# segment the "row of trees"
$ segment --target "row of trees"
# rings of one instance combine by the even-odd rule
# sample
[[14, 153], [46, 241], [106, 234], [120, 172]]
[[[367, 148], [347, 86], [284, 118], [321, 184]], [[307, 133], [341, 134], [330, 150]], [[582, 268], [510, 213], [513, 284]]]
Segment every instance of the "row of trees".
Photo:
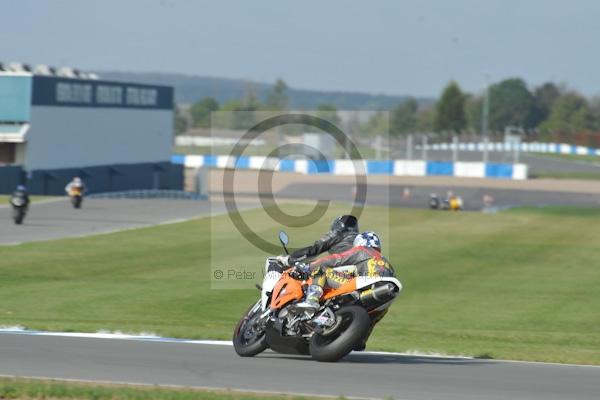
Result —
[[[189, 109], [186, 116], [181, 110], [177, 110], [176, 120], [175, 124], [177, 133], [181, 133], [190, 127], [199, 128], [208, 128], [211, 124], [211, 113], [218, 111], [279, 111], [286, 110], [288, 106], [287, 85], [283, 80], [277, 79], [265, 102], [261, 102], [257, 97], [251, 87], [247, 88], [245, 97], [241, 99], [234, 99], [221, 104], [213, 97], [206, 97], [195, 103]], [[232, 113], [231, 120], [225, 121], [220, 121], [222, 126], [234, 129], [239, 129], [248, 128], [250, 121], [251, 115], [244, 115], [244, 113]], [[227, 118], [227, 115], [221, 113], [221, 118]]]
[[[562, 86], [549, 82], [530, 90], [522, 79], [515, 78], [501, 81], [490, 86], [486, 94], [472, 94], [464, 92], [456, 82], [452, 81], [444, 89], [435, 104], [426, 105], [420, 104], [414, 97], [400, 103], [389, 112], [389, 117], [382, 111], [377, 112], [367, 121], [360, 122], [358, 130], [367, 135], [376, 135], [389, 130], [391, 135], [398, 136], [414, 133], [449, 132], [481, 132], [483, 128], [483, 115], [487, 113], [487, 127], [489, 131], [502, 132], [507, 127], [516, 127], [545, 134], [553, 133], [570, 134], [600, 130], [600, 99], [589, 100], [581, 95]], [[180, 133], [191, 127], [200, 128], [208, 128], [211, 123], [211, 113], [218, 111], [279, 111], [288, 109], [289, 100], [287, 95], [288, 85], [279, 78], [275, 83], [263, 102], [259, 100], [250, 87], [243, 98], [231, 100], [220, 105], [213, 97], [207, 97], [192, 105], [185, 114], [178, 110], [176, 117], [176, 131]], [[235, 129], [249, 128], [251, 115], [242, 113], [233, 113], [229, 116], [222, 113], [220, 126]], [[332, 122], [339, 122], [335, 105], [322, 103], [316, 112]]]
[[443, 91], [438, 101], [431, 107], [419, 108], [417, 102], [412, 99], [400, 104], [390, 112], [390, 132], [394, 135], [399, 135], [417, 132], [461, 132], [465, 131], [480, 132], [484, 129], [483, 117], [487, 109], [487, 128], [491, 131], [502, 132], [507, 127], [517, 127], [526, 130], [535, 130], [543, 135], [553, 133], [570, 134], [600, 130], [600, 100], [594, 99], [590, 101], [581, 95], [564, 87], [549, 82], [530, 90], [522, 79], [507, 79], [490, 86], [487, 92], [487, 107], [486, 94], [475, 95], [463, 92], [456, 82], [450, 82]]

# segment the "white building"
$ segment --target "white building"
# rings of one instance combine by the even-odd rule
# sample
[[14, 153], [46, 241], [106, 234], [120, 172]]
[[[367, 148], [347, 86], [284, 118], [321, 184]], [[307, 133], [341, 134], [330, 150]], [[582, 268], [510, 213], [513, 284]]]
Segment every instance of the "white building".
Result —
[[[67, 175], [82, 173], [86, 176], [86, 168], [94, 167], [94, 173], [86, 178], [91, 181], [100, 174], [98, 167], [119, 167], [118, 177], [128, 175], [128, 171], [136, 171], [134, 175], [129, 176], [132, 188], [141, 188], [136, 182], [136, 176], [147, 166], [155, 172], [169, 166], [173, 141], [174, 95], [172, 87], [99, 80], [94, 74], [82, 74], [75, 70], [70, 69], [73, 73], [63, 76], [53, 75], [53, 69], [35, 68], [36, 73], [11, 68], [11, 71], [0, 71], [0, 165], [20, 166], [31, 181], [43, 173], [58, 184], [62, 185], [63, 177], [59, 170], [72, 169]], [[114, 187], [108, 187], [98, 179], [97, 191], [124, 189], [128, 186], [123, 183]], [[44, 184], [44, 192], [54, 192], [48, 189], [48, 184]], [[163, 178], [163, 187], [169, 186]], [[35, 187], [37, 182], [27, 182]]]

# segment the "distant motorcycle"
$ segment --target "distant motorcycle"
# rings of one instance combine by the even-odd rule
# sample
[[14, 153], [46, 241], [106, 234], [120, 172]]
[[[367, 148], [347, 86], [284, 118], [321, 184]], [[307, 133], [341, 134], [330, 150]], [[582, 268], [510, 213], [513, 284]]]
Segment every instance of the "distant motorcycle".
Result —
[[436, 210], [440, 208], [440, 201], [437, 195], [433, 194], [430, 196], [429, 203], [429, 208], [433, 210]]
[[[335, 269], [351, 273], [354, 277], [339, 288], [325, 288], [321, 307], [314, 313], [295, 306], [305, 297], [305, 290], [311, 279], [294, 267], [284, 270], [275, 258], [268, 258], [265, 267], [265, 276], [261, 290], [261, 297], [242, 317], [234, 331], [233, 340], [234, 348], [238, 355], [248, 357], [256, 355], [268, 348], [281, 353], [310, 355], [314, 360], [331, 362], [339, 360], [367, 339], [373, 326], [381, 319], [402, 289], [401, 283], [394, 276], [356, 276], [354, 266], [342, 266]], [[280, 232], [280, 240], [285, 248], [288, 241], [287, 236], [284, 232]]]
[[12, 207], [12, 215], [14, 222], [18, 225], [22, 224], [24, 219], [27, 212], [27, 204], [25, 200], [21, 197], [14, 197], [10, 200]]
[[69, 190], [69, 194], [73, 207], [77, 209], [81, 208], [83, 200], [83, 195], [82, 188], [78, 187], [74, 187]]

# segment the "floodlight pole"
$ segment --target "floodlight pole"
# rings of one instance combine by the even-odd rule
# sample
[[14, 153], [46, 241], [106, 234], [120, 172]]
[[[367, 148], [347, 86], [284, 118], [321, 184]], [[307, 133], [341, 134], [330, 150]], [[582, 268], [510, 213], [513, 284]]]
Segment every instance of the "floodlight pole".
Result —
[[457, 135], [455, 133], [452, 138], [452, 160], [455, 164], [458, 160], [458, 155], [459, 139]]
[[489, 107], [489, 85], [486, 85], [484, 95], [484, 99], [482, 111], [482, 136], [484, 140], [483, 159], [483, 163], [488, 163], [489, 158], [488, 149], [489, 142], [488, 131]]

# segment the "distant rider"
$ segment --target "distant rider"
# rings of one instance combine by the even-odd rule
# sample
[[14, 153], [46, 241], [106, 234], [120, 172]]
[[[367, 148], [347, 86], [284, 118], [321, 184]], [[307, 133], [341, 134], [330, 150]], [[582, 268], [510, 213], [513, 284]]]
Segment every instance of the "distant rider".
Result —
[[331, 225], [330, 231], [314, 242], [314, 244], [297, 250], [293, 252], [288, 256], [280, 256], [276, 258], [286, 267], [294, 264], [298, 262], [306, 261], [313, 258], [326, 251], [330, 253], [340, 253], [352, 248], [354, 239], [359, 232], [357, 217], [350, 215], [343, 215], [334, 219]]
[[312, 284], [308, 287], [305, 300], [296, 306], [315, 310], [321, 307], [319, 303], [325, 286], [337, 288], [346, 283], [353, 277], [352, 273], [336, 271], [334, 267], [345, 266], [355, 266], [357, 276], [365, 276], [390, 277], [394, 276], [394, 270], [390, 263], [381, 253], [381, 242], [377, 234], [373, 232], [364, 232], [355, 237], [352, 248], [344, 252], [319, 258], [304, 267], [299, 268], [312, 277]]
[[73, 195], [74, 192], [78, 192], [78, 194], [82, 195], [86, 192], [86, 187], [80, 177], [74, 177], [72, 181], [67, 184], [65, 188], [65, 192], [70, 196], [74, 196]]
[[12, 205], [12, 200], [15, 199], [20, 199], [22, 200], [24, 205], [23, 206], [27, 209], [30, 203], [29, 193], [24, 185], [18, 185], [15, 191], [12, 193], [10, 201]]

